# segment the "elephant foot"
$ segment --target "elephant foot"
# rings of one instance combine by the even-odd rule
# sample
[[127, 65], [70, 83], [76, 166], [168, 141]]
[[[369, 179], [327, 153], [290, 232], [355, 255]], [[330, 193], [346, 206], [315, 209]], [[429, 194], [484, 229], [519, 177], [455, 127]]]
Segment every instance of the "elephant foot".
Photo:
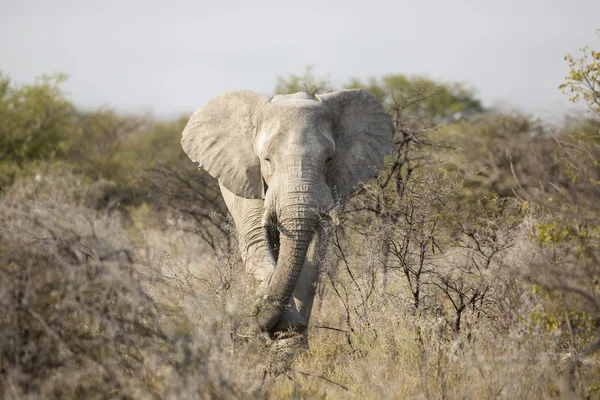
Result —
[[234, 330], [237, 337], [248, 339], [264, 335], [271, 340], [276, 340], [293, 337], [306, 331], [307, 325], [303, 317], [298, 311], [291, 301], [290, 303], [282, 312], [276, 325], [268, 331], [263, 330], [255, 317], [249, 317], [245, 318], [238, 324]]
[[285, 309], [276, 325], [269, 331], [271, 338], [276, 340], [281, 339], [294, 337], [306, 331], [307, 324], [302, 316], [294, 306], [290, 305]]
[[308, 341], [308, 331], [305, 324], [298, 321], [294, 324], [288, 322], [280, 322], [269, 332], [257, 330], [257, 326], [238, 326], [234, 334], [237, 341], [246, 342], [253, 342], [257, 341], [269, 348], [279, 353], [292, 355], [307, 351], [309, 350]]
[[308, 339], [308, 333], [305, 329], [305, 331], [301, 333], [296, 333], [295, 335], [282, 338], [275, 338], [270, 341], [270, 345], [271, 349], [280, 352], [292, 354], [296, 354], [300, 352], [304, 352], [309, 350]]

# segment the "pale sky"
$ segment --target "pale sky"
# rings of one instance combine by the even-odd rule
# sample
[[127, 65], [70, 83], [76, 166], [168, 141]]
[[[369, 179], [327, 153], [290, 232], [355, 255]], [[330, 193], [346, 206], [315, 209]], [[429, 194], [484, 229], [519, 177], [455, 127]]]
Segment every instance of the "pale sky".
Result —
[[517, 108], [542, 117], [562, 115], [569, 106], [567, 99], [557, 88], [569, 70], [563, 56], [568, 53], [576, 54], [585, 45], [600, 50], [600, 37], [595, 33], [600, 27], [600, 0], [361, 0], [313, 0], [295, 1], [273, 0], [172, 0], [168, 1], [130, 0], [0, 0], [0, 70], [18, 82], [31, 82], [35, 76], [48, 72], [65, 72], [71, 77], [64, 87], [74, 102], [82, 107], [110, 106], [127, 112], [150, 111], [160, 116], [172, 116], [192, 112], [214, 96], [228, 90], [249, 90], [271, 94], [278, 76], [303, 73], [305, 65], [313, 65], [315, 74], [327, 76], [335, 83], [341, 84], [352, 78], [377, 77], [388, 74], [423, 74], [436, 80], [464, 82], [474, 88], [487, 106], [500, 105]]

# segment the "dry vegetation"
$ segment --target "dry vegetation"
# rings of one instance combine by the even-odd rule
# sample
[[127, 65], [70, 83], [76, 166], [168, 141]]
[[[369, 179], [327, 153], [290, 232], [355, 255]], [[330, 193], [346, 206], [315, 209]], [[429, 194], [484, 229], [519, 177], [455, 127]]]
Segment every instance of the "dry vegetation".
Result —
[[[50, 142], [28, 147], [33, 142], [3, 134], [4, 150], [11, 144], [13, 163], [2, 167], [0, 206], [0, 398], [358, 398], [506, 398], [510, 399], [600, 398], [600, 209], [598, 205], [600, 147], [597, 118], [570, 120], [561, 127], [550, 127], [521, 115], [509, 115], [486, 110], [460, 86], [440, 85], [446, 103], [434, 102], [425, 81], [388, 77], [364, 85], [381, 98], [397, 125], [397, 155], [389, 159], [387, 169], [358, 193], [348, 206], [339, 227], [329, 227], [319, 292], [309, 330], [310, 350], [304, 353], [280, 348], [265, 338], [242, 338], [232, 333], [250, 305], [254, 285], [244, 274], [236, 249], [234, 230], [222, 204], [215, 182], [188, 163], [178, 147], [182, 120], [170, 123], [100, 111], [81, 115], [51, 98], [61, 94], [46, 80], [50, 92], [29, 92], [47, 112], [57, 109], [57, 118], [30, 123], [23, 111], [6, 124], [15, 109], [35, 110], [25, 102], [13, 101], [4, 87], [2, 132], [19, 127], [52, 131]], [[278, 91], [294, 91], [304, 81], [296, 77], [278, 82]], [[312, 76], [312, 84], [325, 84]]]

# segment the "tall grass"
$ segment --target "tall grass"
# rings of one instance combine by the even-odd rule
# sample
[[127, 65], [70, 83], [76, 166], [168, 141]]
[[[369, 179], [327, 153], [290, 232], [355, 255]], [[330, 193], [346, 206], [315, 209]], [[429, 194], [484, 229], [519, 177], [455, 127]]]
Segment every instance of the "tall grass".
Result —
[[[565, 332], [551, 325], [550, 295], [535, 288], [529, 274], [538, 250], [531, 238], [532, 216], [518, 209], [485, 203], [468, 218], [449, 207], [461, 184], [445, 183], [447, 190], [441, 194], [440, 185], [451, 180], [437, 172], [414, 176], [414, 193], [386, 206], [382, 218], [348, 218], [346, 230], [330, 230], [314, 317], [309, 330], [310, 351], [283, 351], [266, 337], [246, 338], [235, 335], [235, 327], [248, 311], [254, 284], [245, 275], [234, 244], [216, 250], [175, 223], [159, 224], [146, 214], [140, 217], [145, 223], [137, 225], [135, 213], [125, 220], [118, 212], [99, 211], [87, 205], [96, 188], [85, 185], [79, 176], [64, 172], [61, 176], [43, 175], [16, 183], [0, 202], [0, 381], [3, 398], [507, 398], [598, 397], [598, 358], [589, 356], [575, 371], [569, 369], [570, 352], [564, 346]], [[415, 304], [416, 272], [421, 264], [419, 302]], [[433, 205], [434, 196], [444, 195], [444, 204]]]

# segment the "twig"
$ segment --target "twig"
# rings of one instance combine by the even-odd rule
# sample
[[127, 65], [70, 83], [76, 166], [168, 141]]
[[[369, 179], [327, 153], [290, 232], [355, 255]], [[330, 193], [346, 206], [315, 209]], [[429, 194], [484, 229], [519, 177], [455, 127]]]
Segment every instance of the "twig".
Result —
[[309, 377], [317, 378], [340, 387], [345, 390], [348, 391], [350, 390], [345, 386], [341, 384], [324, 377], [320, 375], [316, 375], [300, 371], [293, 370], [293, 372]]
[[314, 326], [311, 328], [320, 329], [325, 329], [340, 332], [347, 334], [348, 333], [347, 331], [342, 329], [325, 326]]

